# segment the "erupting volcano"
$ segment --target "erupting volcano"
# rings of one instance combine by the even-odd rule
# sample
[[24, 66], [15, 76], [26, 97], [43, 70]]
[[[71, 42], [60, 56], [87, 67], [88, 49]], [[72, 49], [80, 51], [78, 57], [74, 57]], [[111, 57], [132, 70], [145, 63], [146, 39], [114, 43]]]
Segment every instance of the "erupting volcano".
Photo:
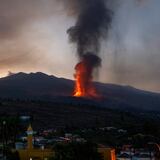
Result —
[[74, 96], [81, 97], [94, 97], [98, 95], [96, 90], [92, 82], [93, 76], [94, 75], [92, 75], [95, 68], [95, 67], [99, 67], [101, 64], [101, 59], [97, 56], [93, 54], [88, 52], [82, 58], [81, 62], [78, 63], [75, 67], [76, 72], [74, 76], [75, 76], [76, 82], [74, 94]]
[[98, 54], [100, 50], [100, 43], [102, 39], [106, 37], [111, 22], [112, 12], [108, 9], [107, 4], [108, 0], [76, 0], [78, 9], [76, 7], [77, 15], [78, 15], [76, 24], [70, 28], [69, 28], [67, 32], [69, 35], [70, 41], [76, 44], [77, 51], [79, 59], [79, 62], [75, 67], [76, 72], [74, 76], [76, 80], [74, 94], [74, 96], [83, 97], [93, 97], [97, 96], [97, 93], [92, 81], [93, 77], [93, 74], [94, 70], [101, 66], [101, 60], [98, 55]]

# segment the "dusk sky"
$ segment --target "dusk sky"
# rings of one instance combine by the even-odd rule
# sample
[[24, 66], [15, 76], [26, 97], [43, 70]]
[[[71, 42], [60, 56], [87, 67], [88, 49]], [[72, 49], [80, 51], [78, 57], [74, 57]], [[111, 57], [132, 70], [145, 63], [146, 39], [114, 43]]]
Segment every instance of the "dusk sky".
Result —
[[[75, 0], [0, 0], [0, 76], [2, 77], [8, 74], [8, 71], [15, 73], [18, 72], [36, 72], [40, 71], [45, 73], [54, 75], [58, 77], [73, 79], [74, 67], [78, 61], [78, 58], [75, 53], [76, 49], [74, 45], [69, 42], [66, 30], [75, 24], [77, 16], [76, 12], [77, 8]], [[113, 11], [114, 12], [112, 24], [107, 38], [102, 41], [101, 50], [102, 66], [99, 77], [94, 80], [107, 83], [114, 83], [133, 86], [142, 89], [160, 92], [160, 16], [160, 0], [115, 0], [114, 3], [109, 4]]]

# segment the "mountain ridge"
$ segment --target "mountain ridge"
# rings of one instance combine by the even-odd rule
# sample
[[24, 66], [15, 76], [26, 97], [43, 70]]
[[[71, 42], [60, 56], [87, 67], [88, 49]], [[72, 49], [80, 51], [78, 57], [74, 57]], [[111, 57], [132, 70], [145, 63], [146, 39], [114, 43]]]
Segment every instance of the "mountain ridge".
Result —
[[[68, 101], [77, 101], [77, 99], [68, 98], [72, 97], [74, 85], [74, 82], [75, 81], [63, 78], [59, 78], [55, 76], [46, 74], [41, 72], [26, 74], [28, 73], [18, 72], [20, 73], [13, 74], [6, 77], [0, 78], [0, 98], [21, 99], [45, 100], [48, 101], [56, 100], [56, 96], [59, 101], [65, 102]], [[94, 82], [97, 89], [102, 96], [102, 99], [98, 102], [100, 106], [107, 107], [112, 107], [116, 109], [123, 109], [128, 110], [132, 109], [141, 110], [160, 110], [160, 94], [148, 91], [141, 90], [130, 86], [123, 86], [115, 84], [107, 84], [98, 82]], [[77, 102], [81, 103], [82, 99]], [[94, 99], [93, 102], [94, 104]]]

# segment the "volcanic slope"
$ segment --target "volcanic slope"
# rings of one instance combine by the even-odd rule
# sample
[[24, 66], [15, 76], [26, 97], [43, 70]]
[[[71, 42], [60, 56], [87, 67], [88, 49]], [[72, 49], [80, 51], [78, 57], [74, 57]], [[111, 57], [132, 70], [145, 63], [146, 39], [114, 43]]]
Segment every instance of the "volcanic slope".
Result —
[[134, 88], [130, 86], [123, 86], [112, 84], [95, 83], [97, 89], [102, 96], [101, 100], [97, 101], [84, 99], [78, 99], [71, 97], [72, 93], [73, 95], [74, 81], [62, 78], [58, 78], [54, 76], [50, 76], [46, 74], [40, 72], [27, 74], [22, 72], [13, 75], [2, 78], [0, 78], [0, 99], [12, 99], [27, 100], [31, 100], [50, 101], [60, 103], [79, 103], [83, 104], [84, 103], [95, 104], [100, 107], [125, 110], [133, 110], [156, 111], [160, 111], [160, 94], [141, 90]]
[[47, 129], [51, 129], [51, 128], [55, 129], [59, 128], [65, 129], [66, 127], [69, 128], [73, 129], [88, 128], [96, 128], [109, 126], [122, 127], [130, 126], [130, 124], [134, 124], [134, 123], [139, 125], [145, 119], [142, 117], [134, 114], [127, 112], [123, 112], [104, 108], [100, 108], [97, 106], [89, 104], [71, 104], [73, 103], [68, 104], [64, 104], [49, 102], [34, 101], [6, 100], [0, 103], [0, 117], [5, 117], [26, 116], [32, 116], [33, 118], [33, 126], [36, 130]]

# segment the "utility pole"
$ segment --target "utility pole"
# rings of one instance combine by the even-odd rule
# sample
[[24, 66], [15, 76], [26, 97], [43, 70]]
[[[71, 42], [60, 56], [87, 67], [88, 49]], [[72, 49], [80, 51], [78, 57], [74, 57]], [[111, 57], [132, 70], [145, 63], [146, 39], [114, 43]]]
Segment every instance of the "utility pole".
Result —
[[6, 158], [6, 153], [5, 155], [6, 149], [6, 139], [5, 141], [6, 134], [5, 136], [6, 131], [5, 133], [6, 127], [6, 121], [3, 121], [2, 124], [2, 137], [3, 151], [3, 160], [7, 159]]

